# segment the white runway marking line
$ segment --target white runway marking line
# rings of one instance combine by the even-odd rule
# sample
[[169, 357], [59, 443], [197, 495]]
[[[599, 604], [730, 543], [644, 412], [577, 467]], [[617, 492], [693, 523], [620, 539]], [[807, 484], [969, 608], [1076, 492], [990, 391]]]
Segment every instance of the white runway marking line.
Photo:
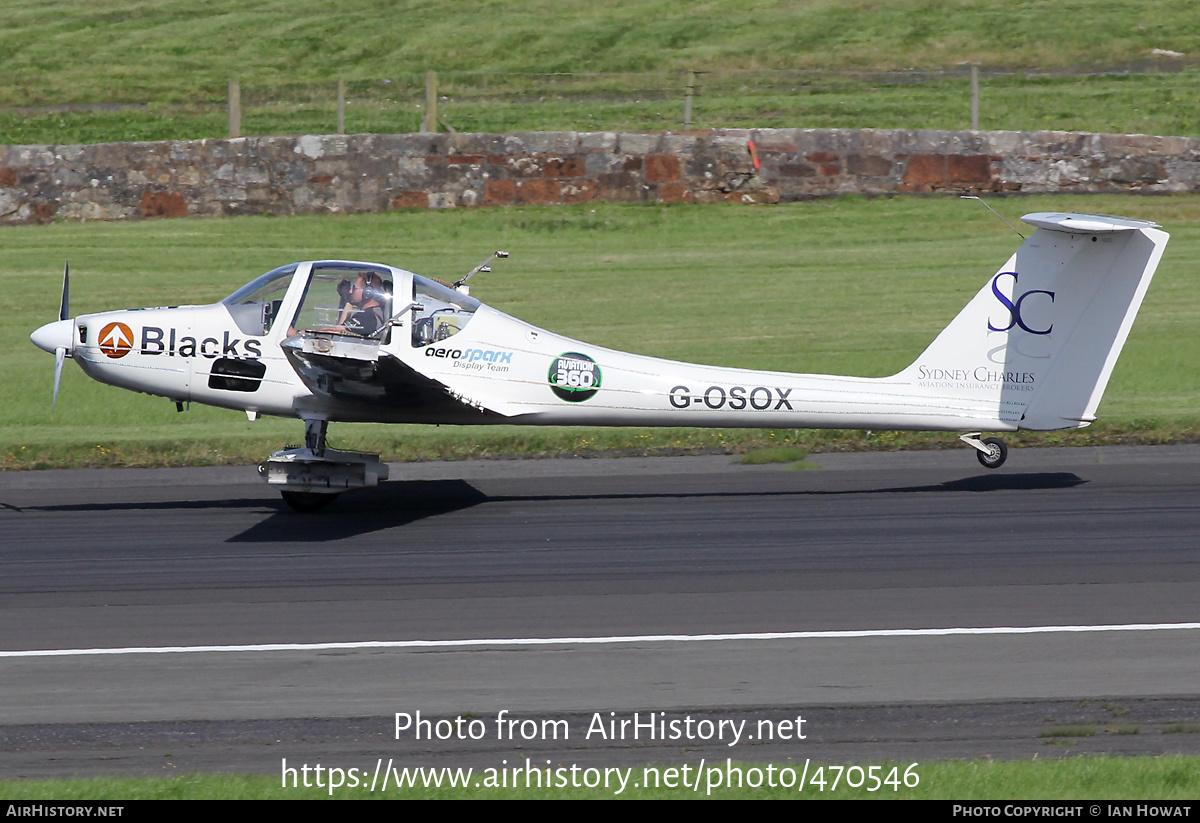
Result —
[[1138, 632], [1200, 629], [1200, 623], [1160, 623], [1086, 626], [994, 627], [960, 628], [854, 630], [680, 635], [646, 635], [634, 636], [433, 640], [338, 642], [318, 643], [288, 643], [212, 646], [142, 647], [48, 650], [0, 651], [0, 658], [60, 657], [117, 655], [171, 654], [225, 652], [244, 652], [454, 648], [493, 646], [504, 647], [558, 645], [610, 645], [644, 643], [704, 642], [737, 640], [750, 641], [960, 636], [967, 635], [1006, 635], [1074, 633]]

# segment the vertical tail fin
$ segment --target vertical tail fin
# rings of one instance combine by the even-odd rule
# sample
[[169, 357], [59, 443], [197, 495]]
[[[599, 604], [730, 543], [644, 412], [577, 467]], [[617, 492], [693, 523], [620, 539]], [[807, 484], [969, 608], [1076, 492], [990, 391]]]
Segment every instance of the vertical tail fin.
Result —
[[953, 398], [980, 412], [991, 414], [1006, 428], [1045, 430], [1085, 427], [1095, 419], [1095, 412], [1167, 242], [1168, 234], [1151, 222], [1099, 215], [1037, 213], [1024, 216], [1023, 221], [1038, 228], [915, 362], [896, 377], [910, 382], [932, 397]]

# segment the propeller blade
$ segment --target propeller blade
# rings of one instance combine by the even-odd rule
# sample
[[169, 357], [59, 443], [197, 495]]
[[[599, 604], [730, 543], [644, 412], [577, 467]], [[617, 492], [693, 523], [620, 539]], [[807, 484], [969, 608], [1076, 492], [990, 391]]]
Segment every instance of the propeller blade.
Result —
[[64, 274], [62, 292], [60, 304], [59, 320], [63, 320], [68, 319], [69, 315], [68, 299], [69, 291], [69, 262], [64, 264]]
[[60, 347], [55, 350], [55, 371], [53, 389], [52, 409], [56, 407], [57, 398], [64, 361], [66, 353], [66, 349]]
[[[67, 349], [63, 347], [55, 347], [55, 369], [52, 402], [52, 411], [56, 406], [62, 371]], [[60, 302], [59, 321], [69, 320], [69, 261], [64, 264], [64, 273], [62, 291]]]

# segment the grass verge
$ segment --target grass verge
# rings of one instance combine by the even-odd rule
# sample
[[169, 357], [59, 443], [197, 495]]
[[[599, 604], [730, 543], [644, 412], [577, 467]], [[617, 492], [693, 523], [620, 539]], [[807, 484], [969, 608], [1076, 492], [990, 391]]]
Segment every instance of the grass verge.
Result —
[[349, 132], [414, 132], [423, 118], [425, 72], [439, 71], [439, 114], [460, 131], [665, 129], [682, 125], [686, 71], [699, 71], [692, 127], [968, 128], [970, 107], [966, 65], [982, 64], [981, 128], [1044, 129], [1200, 135], [1200, 103], [1193, 92], [1200, 35], [1190, 0], [1158, 0], [1152, 7], [1111, 0], [1016, 4], [1005, 0], [895, 0], [867, 3], [814, 0], [802, 3], [720, 0], [685, 7], [663, 0], [600, 4], [572, 0], [524, 0], [479, 6], [466, 0], [435, 3], [340, 0], [335, 15], [319, 0], [267, 2], [140, 0], [112, 8], [83, 0], [8, 0], [0, 11], [0, 107], [0, 144], [57, 144], [224, 137], [227, 83], [239, 81], [243, 98], [243, 134], [331, 133], [336, 129], [336, 82], [347, 84], [346, 127]]
[[[861, 778], [852, 768], [823, 767], [824, 791], [810, 783], [803, 789], [769, 786], [767, 764], [734, 764], [747, 784], [761, 777], [761, 787], [717, 788], [709, 792], [680, 788], [633, 788], [633, 782], [645, 784], [649, 775], [640, 765], [631, 768], [629, 786], [620, 799], [659, 799], [709, 797], [717, 799], [915, 799], [964, 801], [985, 800], [1190, 800], [1200, 794], [1200, 758], [1185, 756], [1152, 757], [1074, 757], [1057, 760], [1023, 761], [987, 761], [920, 763], [911, 770], [920, 777], [915, 787], [884, 785], [870, 792], [868, 779], [858, 788], [847, 784]], [[238, 775], [192, 775], [167, 778], [127, 779], [110, 778], [62, 781], [0, 781], [0, 793], [11, 801], [226, 799], [610, 799], [615, 797], [613, 788], [491, 788], [484, 785], [461, 788], [416, 788], [372, 793], [368, 787], [330, 789], [314, 787], [282, 788], [280, 778]], [[806, 766], [804, 761], [773, 764], [775, 777], [799, 774]], [[887, 776], [894, 767], [901, 776], [910, 764], [884, 763], [876, 774]], [[484, 770], [474, 770], [468, 781], [484, 783], [488, 778]], [[808, 778], [816, 778], [817, 764], [808, 764]], [[665, 766], [645, 768], [662, 774]], [[726, 763], [717, 770], [728, 774]], [[690, 770], [695, 776], [698, 762]]]

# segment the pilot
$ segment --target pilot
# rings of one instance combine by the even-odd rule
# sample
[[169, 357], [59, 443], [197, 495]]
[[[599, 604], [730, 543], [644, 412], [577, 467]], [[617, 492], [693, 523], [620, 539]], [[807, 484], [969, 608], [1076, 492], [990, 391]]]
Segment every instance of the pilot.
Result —
[[348, 333], [364, 336], [370, 336], [380, 329], [390, 319], [388, 312], [391, 296], [391, 284], [373, 272], [364, 272], [352, 280], [343, 280], [338, 285], [337, 290], [342, 303], [337, 325], [313, 329], [318, 332]]
[[370, 336], [380, 329], [389, 319], [385, 316], [384, 305], [389, 296], [387, 285], [378, 274], [371, 272], [357, 276], [349, 289], [349, 302], [355, 309], [345, 319], [339, 330], [364, 336]]

